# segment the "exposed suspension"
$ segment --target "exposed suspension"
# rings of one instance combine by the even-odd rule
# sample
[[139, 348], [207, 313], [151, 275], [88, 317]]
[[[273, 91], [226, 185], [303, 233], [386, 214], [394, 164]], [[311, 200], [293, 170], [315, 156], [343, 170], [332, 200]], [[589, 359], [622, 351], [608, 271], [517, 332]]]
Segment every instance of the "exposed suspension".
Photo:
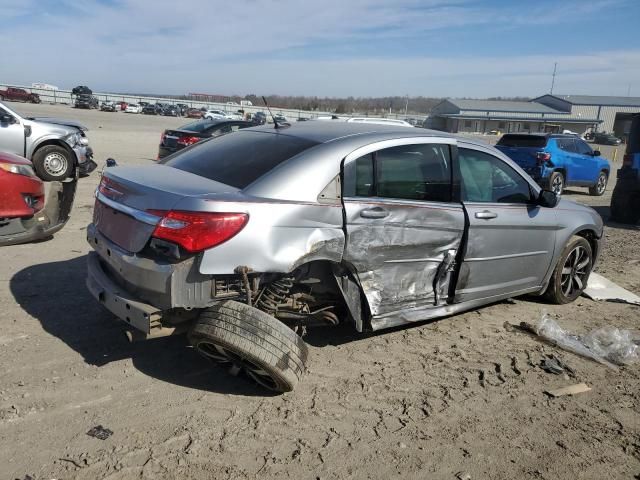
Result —
[[264, 288], [258, 297], [255, 302], [255, 307], [272, 315], [274, 315], [278, 310], [278, 308], [287, 302], [287, 298], [293, 286], [295, 281], [293, 276], [286, 276], [270, 283]]

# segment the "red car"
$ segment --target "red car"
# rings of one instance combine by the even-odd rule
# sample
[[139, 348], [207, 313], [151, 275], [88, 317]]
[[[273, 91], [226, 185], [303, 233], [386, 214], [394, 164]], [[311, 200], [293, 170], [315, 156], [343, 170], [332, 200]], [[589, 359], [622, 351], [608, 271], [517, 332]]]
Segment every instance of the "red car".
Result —
[[25, 90], [20, 88], [9, 87], [5, 90], [0, 90], [0, 101], [19, 101], [35, 103], [40, 103], [41, 101], [39, 95], [34, 93], [30, 93]]
[[22, 243], [35, 240], [49, 236], [62, 228], [67, 222], [75, 194], [76, 182], [53, 182], [51, 186], [53, 202], [45, 208], [45, 184], [37, 177], [29, 160], [13, 154], [0, 152], [0, 246]]

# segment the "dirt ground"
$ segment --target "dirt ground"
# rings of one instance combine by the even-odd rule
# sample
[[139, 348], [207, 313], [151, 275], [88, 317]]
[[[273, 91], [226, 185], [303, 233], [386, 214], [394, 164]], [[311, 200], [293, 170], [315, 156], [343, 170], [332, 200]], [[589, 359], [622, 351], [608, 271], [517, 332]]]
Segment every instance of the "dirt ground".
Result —
[[[615, 371], [542, 343], [527, 334], [505, 327], [505, 323], [536, 322], [545, 308], [568, 330], [580, 333], [606, 324], [638, 330], [640, 307], [616, 303], [599, 303], [583, 298], [567, 306], [551, 306], [531, 298], [520, 298], [411, 328], [358, 337], [346, 329], [319, 331], [309, 336], [310, 349], [309, 371], [293, 393], [273, 396], [222, 370], [213, 369], [179, 337], [131, 344], [125, 339], [124, 326], [93, 300], [85, 288], [85, 229], [91, 218], [94, 191], [100, 173], [81, 180], [72, 219], [52, 240], [0, 249], [0, 479], [82, 479], [183, 478], [206, 479], [283, 478], [306, 479], [371, 478], [470, 479], [640, 479], [640, 364]], [[20, 113], [74, 118], [86, 123], [98, 162], [112, 156], [122, 164], [151, 164], [162, 129], [184, 123], [181, 119], [75, 110], [66, 106], [10, 104]], [[596, 271], [640, 295], [640, 229], [607, 223], [605, 248]], [[546, 373], [537, 366], [545, 354], [555, 354], [575, 371], [574, 377]], [[595, 206], [606, 220], [612, 183], [605, 197], [589, 197], [584, 189], [571, 190], [567, 196]], [[551, 399], [542, 391], [581, 382], [593, 387], [589, 393]], [[114, 431], [107, 440], [94, 439], [85, 433], [97, 424]], [[602, 153], [610, 158], [611, 149], [604, 147]]]

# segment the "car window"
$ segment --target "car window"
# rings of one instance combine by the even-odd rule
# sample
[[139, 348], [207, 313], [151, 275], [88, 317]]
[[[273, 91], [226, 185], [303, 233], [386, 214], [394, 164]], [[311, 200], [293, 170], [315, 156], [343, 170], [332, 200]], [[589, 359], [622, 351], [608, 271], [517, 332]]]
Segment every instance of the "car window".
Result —
[[544, 148], [547, 143], [547, 137], [540, 135], [518, 134], [504, 134], [497, 143], [497, 145], [508, 147], [523, 147]]
[[531, 190], [528, 182], [503, 160], [486, 153], [470, 149], [458, 148], [458, 154], [462, 183], [462, 196], [464, 201], [475, 202], [500, 203], [529, 203], [532, 198]]
[[359, 158], [349, 163], [345, 170], [345, 196], [374, 196], [386, 198], [447, 202], [451, 200], [451, 164], [449, 146], [445, 144], [417, 144], [386, 148]]
[[255, 132], [244, 130], [231, 135], [224, 135], [212, 141], [205, 141], [194, 145], [183, 150], [178, 154], [159, 161], [160, 163], [238, 188], [244, 188], [277, 166], [296, 155], [318, 144], [313, 141], [296, 137], [263, 132]]
[[556, 138], [556, 143], [561, 150], [568, 152], [575, 153], [576, 151], [575, 143], [574, 139], [566, 138], [558, 138], [557, 140]]
[[581, 140], [576, 139], [575, 141], [577, 153], [584, 155], [592, 155], [593, 152], [590, 146], [585, 142]]

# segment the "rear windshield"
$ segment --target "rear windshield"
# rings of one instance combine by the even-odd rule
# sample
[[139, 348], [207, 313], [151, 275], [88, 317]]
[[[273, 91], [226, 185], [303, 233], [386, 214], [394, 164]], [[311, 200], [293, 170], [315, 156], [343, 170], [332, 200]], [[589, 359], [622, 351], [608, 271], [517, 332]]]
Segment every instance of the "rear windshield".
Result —
[[203, 121], [199, 120], [201, 121], [192, 122], [182, 126], [177, 129], [179, 130], [183, 130], [197, 132], [201, 132], [220, 122]]
[[159, 162], [215, 181], [241, 189], [246, 187], [256, 180], [280, 164], [305, 150], [317, 145], [317, 142], [281, 134], [276, 134], [264, 132], [237, 132], [209, 140], [182, 151]]
[[523, 147], [542, 148], [546, 146], [547, 142], [547, 136], [531, 135], [521, 135], [505, 134], [497, 143], [497, 145], [511, 147]]

